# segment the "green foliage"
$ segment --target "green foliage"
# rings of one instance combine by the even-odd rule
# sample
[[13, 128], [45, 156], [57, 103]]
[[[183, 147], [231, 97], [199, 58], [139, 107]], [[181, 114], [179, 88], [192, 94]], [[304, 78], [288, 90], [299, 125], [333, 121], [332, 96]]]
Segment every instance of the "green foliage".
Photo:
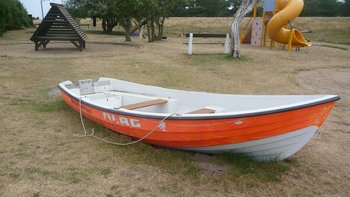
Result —
[[8, 30], [20, 29], [21, 28], [25, 27], [29, 27], [30, 23], [27, 12], [19, 0], [1, 0], [0, 3], [0, 35], [4, 32]]
[[83, 0], [68, 0], [70, 1], [66, 1], [66, 5], [65, 5], [69, 13], [74, 17], [80, 18], [84, 18], [88, 17], [88, 7], [86, 5], [87, 2]]
[[118, 24], [122, 26], [125, 30], [126, 41], [131, 41], [130, 36], [133, 24], [132, 19], [139, 21], [147, 21], [149, 26], [151, 36], [148, 40], [153, 41], [155, 37], [155, 26], [159, 27], [158, 28], [158, 34], [157, 38], [161, 38], [163, 31], [163, 26], [165, 18], [171, 16], [171, 10], [175, 4], [180, 5], [179, 2], [185, 2], [185, 0], [132, 0], [134, 1], [126, 0], [66, 0], [66, 6], [73, 16], [78, 17], [96, 17], [102, 19], [102, 26], [104, 31], [111, 32], [114, 27]]
[[350, 15], [350, 0], [345, 0], [345, 1], [341, 6], [342, 16], [344, 16], [349, 17]]
[[[189, 17], [193, 16], [200, 17], [212, 17], [229, 16], [233, 16], [240, 4], [241, 0], [189, 0], [185, 1], [181, 1], [175, 4], [175, 6], [171, 8], [172, 16], [182, 16]], [[320, 16], [324, 17], [337, 16], [350, 16], [350, 0], [338, 1], [340, 0], [304, 0], [305, 6], [301, 16]]]
[[342, 3], [336, 0], [321, 0], [323, 1], [317, 0], [304, 0], [304, 8], [302, 13], [301, 16], [319, 16], [323, 17], [340, 16], [342, 15], [341, 10], [340, 12]]
[[131, 41], [130, 34], [131, 34], [132, 22], [132, 18], [140, 18], [140, 10], [142, 9], [143, 5], [142, 1], [140, 0], [135, 0], [131, 1], [127, 0], [118, 0], [114, 5], [112, 9], [113, 15], [117, 17], [120, 21], [121, 25], [125, 30], [126, 34], [126, 41]]
[[179, 13], [174, 12], [173, 15], [176, 16], [183, 16], [190, 17], [188, 16], [205, 17], [214, 17], [229, 16], [233, 16], [240, 4], [240, 0], [191, 0], [181, 7], [183, 9], [175, 8], [182, 11]]

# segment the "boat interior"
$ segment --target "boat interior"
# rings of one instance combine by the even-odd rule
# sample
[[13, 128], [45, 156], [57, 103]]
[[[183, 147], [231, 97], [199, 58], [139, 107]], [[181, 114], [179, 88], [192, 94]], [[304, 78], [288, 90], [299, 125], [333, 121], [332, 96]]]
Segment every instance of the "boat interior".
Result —
[[334, 95], [293, 95], [289, 96], [283, 95], [244, 95], [216, 94], [210, 93], [175, 90], [138, 84], [120, 80], [108, 78], [101, 78], [96, 83], [91, 80], [80, 80], [78, 84], [67, 81], [60, 84], [60, 86], [72, 95], [96, 106], [108, 109], [112, 109], [127, 110], [136, 113], [170, 114], [174, 113], [191, 116], [198, 115], [217, 115], [243, 113], [248, 113], [285, 108], [321, 101], [336, 96]]

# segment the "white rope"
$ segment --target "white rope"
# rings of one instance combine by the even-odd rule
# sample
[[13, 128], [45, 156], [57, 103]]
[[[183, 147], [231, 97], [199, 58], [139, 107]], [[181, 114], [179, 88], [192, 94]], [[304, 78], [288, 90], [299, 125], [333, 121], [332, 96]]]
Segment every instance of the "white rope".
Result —
[[89, 135], [87, 132], [84, 124], [82, 112], [82, 107], [81, 100], [82, 102], [82, 97], [80, 97], [79, 100], [79, 108], [80, 118], [82, 125], [84, 133], [84, 135], [80, 135], [74, 134], [75, 137], [92, 137], [99, 140], [113, 145], [124, 146], [135, 144], [143, 140], [154, 132], [158, 128], [163, 124], [165, 120], [174, 115], [180, 115], [175, 113], [169, 115], [165, 117], [149, 132], [141, 138], [135, 141], [130, 142], [126, 143], [119, 143], [106, 140], [95, 135], [94, 128], [91, 129], [91, 133]]
[[80, 118], [82, 125], [84, 133], [84, 135], [77, 134], [73, 134], [73, 136], [78, 137], [91, 137], [91, 133], [90, 135], [87, 135], [87, 133], [83, 120], [82, 111], [82, 107], [81, 100], [82, 102], [82, 97], [80, 97], [79, 100], [79, 110]]

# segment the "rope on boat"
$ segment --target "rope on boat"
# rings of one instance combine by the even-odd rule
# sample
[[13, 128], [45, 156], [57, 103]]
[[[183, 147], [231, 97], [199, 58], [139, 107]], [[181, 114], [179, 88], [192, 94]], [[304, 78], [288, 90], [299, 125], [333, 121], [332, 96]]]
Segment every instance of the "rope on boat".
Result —
[[126, 143], [119, 143], [106, 140], [95, 135], [94, 128], [91, 129], [91, 133], [89, 135], [88, 132], [86, 130], [85, 125], [83, 119], [82, 111], [82, 107], [81, 100], [82, 102], [82, 97], [80, 97], [79, 100], [79, 107], [80, 119], [82, 124], [83, 132], [84, 130], [84, 135], [74, 134], [75, 137], [91, 137], [96, 139], [113, 145], [124, 146], [135, 144], [143, 140], [154, 132], [158, 128], [163, 124], [165, 120], [172, 116], [180, 114], [174, 113], [169, 115], [165, 117], [149, 132], [141, 138], [135, 141], [130, 142]]

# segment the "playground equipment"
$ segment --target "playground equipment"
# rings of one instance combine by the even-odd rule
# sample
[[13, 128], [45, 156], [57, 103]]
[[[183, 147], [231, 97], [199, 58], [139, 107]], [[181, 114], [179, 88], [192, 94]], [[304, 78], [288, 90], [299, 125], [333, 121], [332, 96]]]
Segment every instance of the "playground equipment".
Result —
[[140, 33], [139, 34], [139, 39], [141, 40], [145, 38], [146, 38], [144, 34], [143, 33], [144, 27], [147, 23], [147, 20], [143, 19], [145, 20], [143, 20], [140, 22], [139, 22], [135, 20], [133, 22], [135, 26], [134, 27], [130, 32], [131, 32], [131, 35], [137, 31], [137, 29]]
[[41, 47], [46, 48], [47, 44], [52, 41], [68, 41], [75, 45], [82, 52], [85, 47], [85, 43], [87, 39], [86, 35], [80, 27], [78, 23], [75, 21], [62, 4], [51, 3], [51, 8], [39, 26], [30, 39], [32, 41], [35, 43], [35, 50], [37, 51]]
[[288, 44], [288, 52], [293, 48], [307, 47], [311, 46], [311, 42], [310, 42], [305, 39], [300, 31], [292, 27], [291, 22], [297, 17], [298, 17], [303, 9], [304, 4], [304, 0], [264, 0], [264, 11], [261, 19], [256, 19], [256, 13], [258, 5], [256, 5], [254, 9], [252, 27], [248, 29], [249, 31], [245, 33], [241, 40], [242, 43], [249, 43], [249, 37], [250, 39], [250, 44], [258, 46], [266, 46], [267, 38], [266, 40], [267, 34], [270, 38], [270, 48], [274, 47], [276, 43], [283, 44], [283, 48]]

